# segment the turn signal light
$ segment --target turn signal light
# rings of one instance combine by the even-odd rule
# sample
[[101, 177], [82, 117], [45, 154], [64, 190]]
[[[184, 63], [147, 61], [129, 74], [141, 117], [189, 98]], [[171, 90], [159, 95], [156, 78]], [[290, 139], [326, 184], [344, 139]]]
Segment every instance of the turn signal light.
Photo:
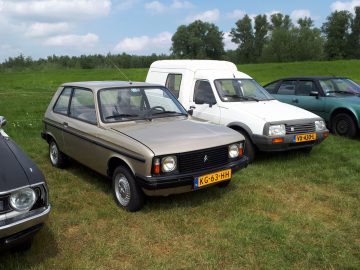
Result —
[[329, 136], [329, 132], [324, 132], [323, 135], [324, 139], [328, 138]]
[[239, 156], [243, 156], [244, 152], [243, 144], [241, 143], [239, 146]]
[[155, 160], [154, 158], [153, 170], [153, 174], [160, 174], [160, 160], [161, 159], [157, 158]]
[[272, 143], [283, 143], [284, 142], [284, 138], [274, 138], [273, 140], [272, 138]]

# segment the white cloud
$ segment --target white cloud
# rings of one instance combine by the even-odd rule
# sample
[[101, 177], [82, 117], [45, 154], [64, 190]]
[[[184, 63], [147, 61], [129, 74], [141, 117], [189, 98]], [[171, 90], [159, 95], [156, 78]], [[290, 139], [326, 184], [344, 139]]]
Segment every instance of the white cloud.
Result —
[[213, 23], [219, 20], [220, 16], [220, 13], [218, 9], [212, 9], [214, 10], [209, 10], [202, 13], [187, 17], [186, 22], [190, 23], [197, 20], [201, 20], [201, 21]]
[[62, 22], [58, 23], [35, 23], [30, 26], [25, 34], [26, 36], [31, 37], [43, 37], [55, 34], [67, 32], [70, 28], [68, 23]]
[[224, 40], [223, 38], [224, 46], [225, 50], [233, 50], [237, 49], [238, 45], [234, 43], [231, 41], [232, 37], [230, 36], [230, 32], [225, 32], [224, 35]]
[[230, 19], [240, 19], [245, 16], [246, 13], [245, 12], [241, 10], [236, 9], [232, 12], [227, 14], [227, 17]]
[[169, 5], [167, 6], [158, 1], [156, 1], [150, 2], [145, 4], [145, 8], [155, 14], [157, 14], [162, 13], [166, 11], [171, 10], [188, 9], [193, 7], [195, 6], [191, 3], [187, 1], [173, 0], [173, 2]]
[[300, 10], [295, 10], [291, 12], [290, 16], [293, 22], [297, 22], [298, 19], [306, 17], [311, 18], [311, 14], [309, 10], [299, 9]]
[[96, 43], [97, 43], [99, 39], [97, 35], [90, 33], [89, 33], [85, 35], [60, 35], [52, 37], [49, 38], [45, 40], [43, 44], [48, 46], [52, 46], [67, 47], [69, 46], [73, 47], [84, 48], [94, 47]]
[[350, 1], [337, 1], [331, 4], [330, 8], [332, 12], [336, 11], [345, 10], [349, 11], [352, 13], [354, 13], [354, 9], [356, 6], [360, 6], [360, 0], [354, 0]]
[[122, 40], [116, 45], [113, 51], [116, 52], [126, 52], [131, 53], [136, 52], [140, 52], [148, 50], [152, 52], [157, 51], [160, 49], [168, 51], [171, 45], [171, 40], [172, 34], [168, 32], [163, 32], [154, 37], [150, 37], [145, 35], [138, 37], [129, 37]]
[[113, 0], [113, 2], [112, 2], [115, 9], [118, 10], [122, 11], [124, 10], [128, 10], [132, 8], [138, 3], [141, 1], [139, 0]]
[[64, 19], [77, 20], [86, 18], [91, 19], [95, 17], [101, 17], [109, 14], [111, 7], [111, 0], [30, 0], [26, 1], [22, 0], [15, 1], [5, 0], [0, 0], [0, 13], [5, 16], [32, 20], [39, 21], [39, 20], [46, 21], [64, 21]]

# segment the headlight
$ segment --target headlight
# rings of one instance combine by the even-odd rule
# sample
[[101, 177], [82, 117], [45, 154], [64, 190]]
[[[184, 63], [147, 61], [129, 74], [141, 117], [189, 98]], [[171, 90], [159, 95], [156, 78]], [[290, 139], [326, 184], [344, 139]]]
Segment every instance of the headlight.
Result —
[[324, 121], [320, 120], [319, 121], [315, 121], [316, 132], [317, 131], [322, 131], [326, 129], [326, 126]]
[[36, 201], [36, 195], [33, 189], [29, 188], [25, 188], [14, 192], [10, 195], [10, 204], [13, 209], [17, 211], [26, 211], [32, 208], [32, 207]]
[[162, 157], [161, 164], [162, 172], [170, 172], [175, 170], [177, 165], [177, 160], [175, 156], [168, 156], [163, 158]]
[[228, 150], [228, 154], [229, 158], [235, 158], [239, 156], [239, 145], [237, 144], [231, 144], [233, 145], [229, 145]]
[[269, 135], [272, 136], [284, 136], [286, 134], [285, 125], [283, 124], [279, 124], [281, 125], [270, 125], [269, 128]]

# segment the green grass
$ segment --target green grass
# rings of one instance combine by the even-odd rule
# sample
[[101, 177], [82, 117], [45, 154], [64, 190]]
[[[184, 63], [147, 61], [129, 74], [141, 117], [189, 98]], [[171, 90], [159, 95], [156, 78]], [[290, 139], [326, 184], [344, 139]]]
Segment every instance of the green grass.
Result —
[[[136, 213], [128, 213], [117, 207], [112, 197], [110, 182], [105, 178], [74, 162], [65, 170], [53, 169], [47, 157], [47, 145], [40, 137], [43, 114], [56, 88], [63, 82], [88, 80], [123, 79], [117, 70], [51, 70], [47, 71], [0, 73], [0, 115], [7, 116], [8, 124], [5, 129], [39, 166], [45, 174], [49, 187], [52, 212], [44, 228], [37, 234], [32, 248], [24, 253], [6, 253], [0, 256], [0, 269], [228, 269], [360, 269], [360, 139], [352, 140], [331, 136], [308, 155], [295, 152], [272, 154], [261, 154], [255, 162], [247, 168], [235, 174], [232, 183], [225, 189], [211, 188], [192, 193], [163, 197], [149, 198], [143, 210]], [[238, 68], [264, 83], [284, 76], [329, 74], [346, 75], [360, 81], [360, 61], [340, 61], [336, 62], [312, 62], [283, 64], [243, 65]], [[147, 69], [123, 70], [131, 80], [145, 80]]]

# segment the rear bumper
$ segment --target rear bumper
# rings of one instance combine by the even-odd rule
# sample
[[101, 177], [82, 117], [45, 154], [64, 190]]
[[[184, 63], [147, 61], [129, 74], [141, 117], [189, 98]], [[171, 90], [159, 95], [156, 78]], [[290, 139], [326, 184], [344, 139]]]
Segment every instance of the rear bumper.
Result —
[[7, 219], [0, 221], [0, 248], [13, 246], [30, 238], [40, 229], [47, 218], [51, 208], [49, 204], [47, 207], [43, 207], [24, 214], [24, 216], [18, 216], [11, 219]]
[[216, 167], [209, 169], [183, 174], [169, 175], [165, 176], [153, 177], [145, 177], [136, 175], [136, 181], [141, 187], [147, 195], [168, 195], [170, 194], [187, 192], [193, 190], [194, 190], [194, 179], [199, 176], [212, 173], [223, 170], [230, 169], [232, 170], [232, 173], [245, 167], [248, 165], [248, 157], [244, 156], [238, 160], [234, 161], [223, 166]]
[[[326, 131], [316, 132], [315, 131], [317, 140], [299, 143], [294, 142], [294, 139], [295, 135], [288, 135], [276, 137], [272, 137], [263, 135], [254, 135], [252, 136], [252, 140], [259, 150], [264, 151], [283, 151], [294, 150], [304, 148], [312, 147], [316, 145], [321, 143], [323, 140], [327, 138], [329, 134], [329, 130], [324, 130]], [[274, 143], [272, 140], [276, 138], [283, 138], [283, 142], [278, 143]]]

